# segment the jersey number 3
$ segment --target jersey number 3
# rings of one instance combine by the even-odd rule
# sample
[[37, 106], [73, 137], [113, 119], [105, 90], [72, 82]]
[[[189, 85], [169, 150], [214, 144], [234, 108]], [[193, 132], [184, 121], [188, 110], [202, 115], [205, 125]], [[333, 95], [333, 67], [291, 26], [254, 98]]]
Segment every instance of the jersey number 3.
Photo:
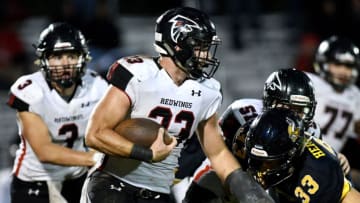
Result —
[[75, 141], [78, 137], [78, 128], [76, 124], [72, 123], [70, 124], [66, 124], [61, 127], [58, 132], [58, 135], [61, 136], [67, 136], [65, 141], [66, 143], [66, 147], [71, 148], [72, 148]]
[[318, 183], [309, 175], [305, 175], [301, 180], [301, 186], [298, 186], [296, 187], [294, 192], [296, 197], [300, 198], [302, 201], [302, 203], [309, 203], [310, 201], [310, 195], [313, 195], [318, 191], [319, 187]]

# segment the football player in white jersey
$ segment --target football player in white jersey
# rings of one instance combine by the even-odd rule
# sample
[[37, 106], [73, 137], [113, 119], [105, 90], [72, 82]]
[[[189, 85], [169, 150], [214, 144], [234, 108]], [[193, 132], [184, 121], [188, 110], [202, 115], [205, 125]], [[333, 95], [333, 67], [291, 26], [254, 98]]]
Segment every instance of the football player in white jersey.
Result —
[[316, 52], [314, 68], [317, 74], [308, 74], [314, 83], [315, 91], [315, 96], [318, 103], [314, 119], [320, 126], [323, 135], [323, 139], [333, 147], [337, 151], [342, 151], [349, 161], [352, 168], [351, 174], [353, 182], [357, 188], [360, 188], [359, 174], [360, 164], [360, 160], [358, 155], [360, 152], [360, 146], [358, 141], [360, 134], [359, 129], [355, 127], [360, 123], [360, 112], [358, 109], [360, 106], [360, 89], [354, 84], [358, 76], [359, 62], [359, 48], [353, 44], [349, 39], [333, 36], [321, 42]]
[[99, 153], [88, 149], [84, 144], [85, 129], [92, 110], [104, 93], [108, 86], [107, 82], [94, 72], [85, 68], [90, 56], [84, 36], [79, 30], [66, 23], [52, 23], [41, 32], [38, 43], [35, 48], [38, 58], [36, 62], [40, 67], [39, 71], [20, 77], [11, 87], [8, 105], [17, 110], [17, 120], [19, 132], [21, 139], [20, 148], [17, 150], [13, 168], [13, 178], [11, 188], [11, 202], [15, 203], [34, 202], [46, 203], [51, 202], [79, 202], [82, 185], [87, 173], [88, 167], [93, 166]]
[[[182, 7], [168, 10], [156, 20], [155, 47], [160, 54], [159, 58], [151, 58], [136, 56], [122, 58], [113, 64], [108, 73], [108, 79], [112, 85], [95, 110], [88, 125], [86, 136], [86, 144], [107, 154], [101, 166], [89, 176], [83, 190], [82, 200], [93, 203], [105, 203], [109, 202], [128, 203], [165, 203], [170, 202], [170, 187], [173, 183], [174, 177], [174, 170], [177, 166], [180, 153], [185, 141], [197, 131], [200, 142], [214, 169], [238, 199], [243, 202], [252, 202], [256, 201], [273, 202], [263, 189], [247, 174], [242, 171], [239, 164], [231, 153], [226, 147], [222, 139], [216, 112], [222, 100], [219, 83], [212, 78], [219, 65], [219, 60], [215, 58], [215, 50], [220, 41], [216, 34], [214, 25], [206, 14], [194, 8]], [[125, 139], [113, 130], [116, 125], [128, 117], [146, 117], [157, 121], [164, 127], [159, 130], [157, 139], [150, 148], [142, 147]], [[171, 144], [165, 145], [162, 138], [165, 131], [174, 138]], [[242, 187], [242, 181], [252, 182], [253, 187]], [[245, 194], [253, 194], [256, 198], [251, 199]]]

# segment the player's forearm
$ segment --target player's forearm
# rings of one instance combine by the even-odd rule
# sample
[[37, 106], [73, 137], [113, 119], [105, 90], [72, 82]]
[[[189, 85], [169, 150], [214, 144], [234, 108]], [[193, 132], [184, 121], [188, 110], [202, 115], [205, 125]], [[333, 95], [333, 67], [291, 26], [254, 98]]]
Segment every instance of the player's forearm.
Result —
[[90, 130], [87, 134], [85, 138], [85, 142], [87, 146], [95, 149], [106, 154], [116, 156], [129, 157], [133, 146], [133, 143], [132, 143], [119, 135], [117, 133], [110, 129], [102, 129], [104, 130], [93, 131], [92, 133]]
[[240, 165], [234, 157], [230, 152], [230, 151], [225, 148], [223, 150], [216, 155], [214, 157], [214, 155], [209, 157], [211, 164], [212, 168], [216, 171], [217, 174], [223, 182], [224, 182], [227, 176], [232, 172], [237, 169], [241, 167]]
[[76, 151], [66, 147], [60, 145], [54, 144], [50, 144], [46, 146], [43, 146], [43, 150], [42, 151], [37, 153], [37, 158], [43, 163], [47, 163], [66, 166], [91, 166], [95, 164], [95, 159], [94, 161], [93, 156], [95, 152], [88, 152]]

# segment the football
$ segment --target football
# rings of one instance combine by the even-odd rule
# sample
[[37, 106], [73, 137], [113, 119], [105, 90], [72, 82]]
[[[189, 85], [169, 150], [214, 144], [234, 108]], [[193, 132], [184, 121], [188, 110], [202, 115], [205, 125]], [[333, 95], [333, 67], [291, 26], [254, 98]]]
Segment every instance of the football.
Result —
[[[150, 119], [144, 118], [130, 118], [132, 119], [127, 119], [121, 122], [116, 126], [114, 130], [119, 134], [127, 139], [132, 142], [145, 147], [150, 147], [151, 145], [155, 140], [157, 136], [159, 128], [161, 127], [161, 125], [154, 121]], [[164, 135], [164, 143], [166, 144], [170, 144], [172, 140], [172, 139], [166, 132]]]

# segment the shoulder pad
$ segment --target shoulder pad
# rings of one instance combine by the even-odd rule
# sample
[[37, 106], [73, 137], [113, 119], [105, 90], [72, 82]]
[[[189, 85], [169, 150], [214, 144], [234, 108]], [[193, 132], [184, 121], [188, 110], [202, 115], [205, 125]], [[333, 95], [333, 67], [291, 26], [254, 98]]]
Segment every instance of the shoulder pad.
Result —
[[230, 105], [232, 109], [237, 110], [244, 107], [251, 106], [255, 107], [256, 112], [260, 113], [261, 111], [262, 113], [263, 105], [263, 101], [259, 99], [251, 98], [246, 98], [244, 99], [240, 99], [236, 100]]
[[101, 77], [98, 72], [95, 71], [90, 69], [86, 69], [85, 74], [86, 77], [88, 75], [95, 78], [97, 77]]
[[105, 80], [99, 73], [93, 70], [87, 69], [85, 72], [84, 76], [82, 78], [83, 81], [90, 81], [99, 79], [101, 80]]
[[[232, 114], [233, 117], [238, 121], [240, 125], [242, 125], [247, 121], [259, 115], [262, 111], [263, 106], [262, 104], [262, 100], [256, 99], [238, 99], [240, 100], [236, 100], [231, 104], [230, 104], [223, 115], [219, 118], [222, 119], [226, 119], [227, 114], [229, 115]], [[227, 111], [229, 113], [225, 114]]]
[[310, 78], [314, 85], [314, 86], [318, 86], [320, 84], [318, 83], [323, 84], [328, 84], [328, 82], [327, 82], [320, 76], [316, 74], [307, 72], [308, 73], [306, 73], [309, 78]]
[[354, 94], [360, 95], [360, 88], [354, 84], [353, 84], [349, 86], [350, 91], [353, 92], [354, 92]]
[[321, 128], [319, 124], [315, 122], [312, 121], [309, 125], [305, 132], [306, 135], [315, 137], [316, 138], [322, 139]]
[[221, 90], [221, 86], [220, 82], [213, 78], [209, 78], [211, 79], [205, 79], [200, 81], [200, 83], [209, 88], [217, 90]]
[[121, 58], [116, 62], [118, 63], [123, 67], [133, 74], [136, 78], [140, 80], [144, 80], [146, 78], [150, 77], [156, 73], [160, 70], [156, 63], [155, 63], [153, 58], [134, 55], [136, 56], [130, 56]]
[[11, 86], [10, 90], [12, 94], [24, 102], [30, 105], [39, 102], [43, 97], [43, 91], [41, 87], [38, 83], [28, 76], [22, 76]]

